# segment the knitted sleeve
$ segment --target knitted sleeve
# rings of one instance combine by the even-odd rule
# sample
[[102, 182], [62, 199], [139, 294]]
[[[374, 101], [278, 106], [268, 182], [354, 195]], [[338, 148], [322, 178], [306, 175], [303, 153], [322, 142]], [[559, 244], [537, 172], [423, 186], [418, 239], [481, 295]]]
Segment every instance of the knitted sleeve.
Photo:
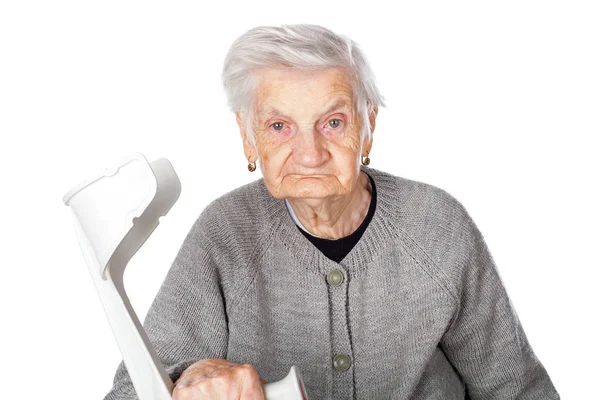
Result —
[[[209, 250], [211, 246], [202, 226], [202, 214], [188, 233], [149, 310], [143, 324], [145, 330], [159, 357], [174, 383], [186, 369], [198, 360], [210, 358], [226, 358], [228, 338], [226, 311], [215, 261]], [[103, 400], [134, 400], [138, 398], [124, 363], [121, 361], [115, 374], [112, 388]]]
[[504, 400], [513, 399], [525, 400], [532, 399], [556, 399], [560, 398], [545, 369], [534, 353], [527, 339], [522, 326], [509, 298], [493, 259], [481, 233], [462, 205], [458, 204], [464, 229], [460, 234], [462, 247], [459, 269], [460, 282], [457, 296], [459, 301], [453, 320], [441, 341], [440, 346], [463, 379], [470, 399]]

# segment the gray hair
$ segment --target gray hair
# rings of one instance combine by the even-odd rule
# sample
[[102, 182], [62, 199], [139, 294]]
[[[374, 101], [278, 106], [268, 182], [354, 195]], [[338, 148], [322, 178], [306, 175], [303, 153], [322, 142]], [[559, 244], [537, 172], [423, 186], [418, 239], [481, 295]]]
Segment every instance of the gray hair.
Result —
[[330, 67], [342, 67], [348, 72], [353, 90], [354, 107], [362, 118], [361, 140], [370, 139], [372, 134], [369, 122], [369, 115], [376, 106], [385, 106], [383, 97], [377, 89], [375, 77], [364, 55], [357, 44], [345, 36], [337, 34], [321, 26], [309, 24], [295, 24], [278, 27], [270, 26], [262, 26], [251, 29], [234, 41], [226, 55], [221, 76], [230, 111], [245, 113], [245, 122], [248, 138], [256, 148], [255, 134], [253, 129], [255, 98], [259, 79], [253, 71], [263, 67], [288, 67], [308, 71], [313, 71]]

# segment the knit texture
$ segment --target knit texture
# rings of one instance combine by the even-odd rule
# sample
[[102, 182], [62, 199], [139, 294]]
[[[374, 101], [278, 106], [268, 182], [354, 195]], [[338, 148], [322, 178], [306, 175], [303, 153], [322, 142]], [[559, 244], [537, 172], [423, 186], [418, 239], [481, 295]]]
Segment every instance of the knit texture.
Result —
[[301, 233], [328, 258], [336, 262], [340, 262], [352, 249], [360, 239], [365, 230], [368, 226], [373, 217], [376, 205], [376, 199], [377, 195], [375, 185], [371, 177], [369, 177], [371, 197], [367, 214], [358, 228], [348, 236], [332, 240], [330, 239], [317, 237], [307, 231], [298, 219], [292, 207], [286, 202], [287, 209], [298, 228]]
[[[375, 214], [359, 241], [339, 264], [327, 258], [298, 230], [282, 199], [271, 197], [262, 178], [233, 190], [210, 203], [196, 220], [185, 239], [142, 324], [173, 381], [187, 368], [200, 359], [223, 358], [235, 363], [250, 363], [268, 383], [284, 378], [293, 364], [300, 368], [310, 399], [464, 399], [509, 400], [560, 399], [545, 369], [533, 352], [482, 235], [461, 203], [441, 188], [362, 166], [361, 170], [373, 177], [378, 192]], [[117, 368], [113, 387], [104, 400], [138, 399], [123, 362]], [[350, 367], [344, 371], [335, 370], [332, 359], [339, 354], [350, 356]], [[339, 269], [345, 278], [339, 286], [328, 285], [327, 273]]]

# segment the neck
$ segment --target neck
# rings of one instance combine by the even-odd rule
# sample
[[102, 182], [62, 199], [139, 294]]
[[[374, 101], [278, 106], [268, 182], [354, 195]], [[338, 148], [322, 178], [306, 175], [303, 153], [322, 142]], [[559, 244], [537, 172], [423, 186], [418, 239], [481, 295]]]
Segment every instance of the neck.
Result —
[[367, 215], [371, 199], [371, 191], [369, 178], [365, 173], [361, 172], [355, 185], [353, 191], [343, 196], [332, 196], [322, 199], [289, 198], [288, 200], [297, 217], [307, 231], [318, 237], [330, 239], [338, 239], [352, 234], [360, 225]]

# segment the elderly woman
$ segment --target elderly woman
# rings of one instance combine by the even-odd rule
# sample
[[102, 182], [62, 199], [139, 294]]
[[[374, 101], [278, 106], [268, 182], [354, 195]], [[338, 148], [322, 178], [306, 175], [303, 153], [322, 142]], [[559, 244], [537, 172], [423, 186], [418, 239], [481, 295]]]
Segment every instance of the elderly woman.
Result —
[[[217, 198], [201, 213], [185, 239], [145, 319], [144, 326], [158, 354], [175, 384], [173, 399], [263, 399], [261, 383], [281, 380], [294, 364], [301, 370], [310, 399], [559, 399], [546, 370], [534, 354], [511, 303], [480, 231], [459, 201], [440, 188], [368, 167], [378, 107], [384, 104], [364, 55], [354, 42], [316, 25], [253, 28], [235, 41], [227, 55], [222, 77], [231, 110], [235, 112], [250, 172], [259, 164], [263, 177]], [[137, 399], [126, 369], [121, 362], [107, 399]]]

